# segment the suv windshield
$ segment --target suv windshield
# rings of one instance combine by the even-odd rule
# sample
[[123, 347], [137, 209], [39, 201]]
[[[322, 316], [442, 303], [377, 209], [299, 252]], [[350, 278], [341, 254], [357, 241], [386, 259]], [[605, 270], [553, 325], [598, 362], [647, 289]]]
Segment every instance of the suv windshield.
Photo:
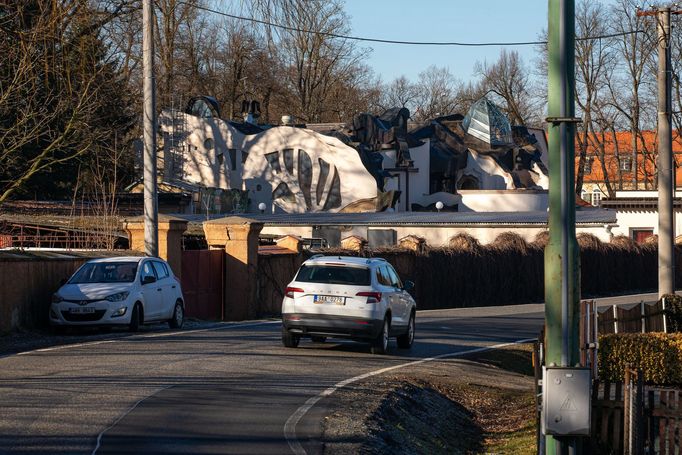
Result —
[[138, 264], [134, 262], [119, 262], [115, 263], [87, 263], [80, 268], [68, 282], [72, 284], [93, 283], [105, 283], [128, 282], [133, 282], [135, 278]]
[[370, 272], [368, 268], [321, 265], [303, 265], [300, 270], [295, 281], [303, 282], [333, 284], [367, 286], [371, 284], [370, 277]]

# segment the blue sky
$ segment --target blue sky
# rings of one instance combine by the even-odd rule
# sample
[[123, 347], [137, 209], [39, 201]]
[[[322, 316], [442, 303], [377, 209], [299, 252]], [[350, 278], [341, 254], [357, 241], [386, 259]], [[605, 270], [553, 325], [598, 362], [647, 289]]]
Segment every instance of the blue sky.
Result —
[[[505, 42], [516, 41], [537, 41], [541, 31], [547, 27], [547, 0], [474, 0], [470, 1], [456, 0], [346, 0], [346, 11], [351, 17], [352, 34], [365, 37], [417, 41]], [[456, 77], [465, 82], [475, 79], [474, 68], [476, 61], [496, 62], [501, 50], [501, 46], [489, 47], [460, 47], [395, 45], [372, 43], [359, 43], [364, 47], [371, 47], [373, 51], [367, 62], [385, 83], [403, 75], [412, 81], [416, 81], [419, 73], [431, 65], [448, 68]], [[531, 66], [536, 56], [536, 46], [520, 46], [507, 49], [517, 49], [527, 66]]]

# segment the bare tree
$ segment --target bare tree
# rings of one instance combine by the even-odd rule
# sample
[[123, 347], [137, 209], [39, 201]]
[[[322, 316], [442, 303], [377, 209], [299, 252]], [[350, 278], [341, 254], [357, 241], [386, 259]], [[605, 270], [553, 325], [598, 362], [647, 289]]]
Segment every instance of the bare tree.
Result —
[[324, 121], [330, 118], [327, 103], [333, 87], [344, 80], [353, 80], [352, 73], [363, 70], [362, 63], [367, 51], [357, 47], [354, 42], [329, 35], [349, 33], [348, 20], [340, 0], [325, 1], [321, 0], [254, 0], [255, 8], [264, 18], [285, 26], [287, 29], [267, 28], [267, 35], [271, 43], [270, 50], [280, 61], [293, 98], [290, 104], [296, 108], [295, 115], [308, 122]]
[[405, 76], [400, 76], [382, 88], [381, 107], [387, 109], [394, 107], [405, 107], [413, 111], [415, 106], [414, 107], [419, 91], [417, 86], [409, 81]]
[[450, 115], [459, 112], [462, 106], [461, 101], [458, 95], [462, 87], [462, 83], [453, 76], [447, 68], [433, 65], [419, 74], [419, 78], [416, 84], [415, 109], [413, 116], [416, 120], [420, 121], [440, 116]]
[[531, 94], [530, 72], [525, 66], [518, 52], [503, 49], [497, 62], [490, 64], [486, 62], [476, 64], [475, 70], [481, 78], [480, 83], [488, 92], [492, 92], [503, 101], [503, 108], [506, 112], [512, 124], [522, 125], [530, 122], [537, 123], [537, 116]]
[[[606, 74], [607, 84], [611, 97], [611, 103], [627, 121], [632, 138], [632, 184], [636, 190], [639, 186], [641, 172], [645, 188], [649, 188], [651, 180], [646, 162], [650, 162], [655, 169], [655, 160], [652, 153], [642, 134], [642, 122], [645, 117], [644, 105], [648, 102], [643, 97], [642, 88], [647, 84], [653, 83], [652, 76], [647, 70], [654, 55], [656, 45], [655, 34], [655, 28], [651, 23], [636, 15], [638, 5], [632, 0], [619, 0], [612, 8], [610, 21], [613, 31], [623, 35], [615, 39], [615, 46], [618, 52], [618, 66], [614, 72]], [[640, 168], [638, 158], [640, 151], [644, 157], [644, 165]]]
[[614, 62], [613, 49], [610, 41], [602, 38], [592, 38], [608, 35], [608, 12], [602, 4], [586, 0], [582, 0], [577, 4], [576, 17], [576, 34], [584, 38], [576, 41], [575, 52], [576, 83], [575, 88], [575, 100], [584, 121], [578, 127], [576, 138], [578, 146], [579, 163], [576, 175], [575, 191], [579, 198], [582, 190], [587, 153], [590, 146], [597, 151], [609, 196], [613, 196], [613, 188], [610, 183], [605, 154], [604, 138], [604, 130], [612, 125], [606, 117], [595, 114], [595, 110], [599, 110], [603, 101], [599, 94], [605, 89], [606, 76], [614, 70]]

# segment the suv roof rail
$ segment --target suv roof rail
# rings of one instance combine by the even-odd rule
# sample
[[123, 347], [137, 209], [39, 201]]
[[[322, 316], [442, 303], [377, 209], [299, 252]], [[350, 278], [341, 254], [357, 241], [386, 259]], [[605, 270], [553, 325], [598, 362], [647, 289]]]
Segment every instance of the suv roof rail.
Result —
[[379, 261], [386, 262], [386, 259], [382, 258], [378, 258], [374, 257], [375, 258], [368, 258], [366, 261], [367, 264], [370, 264], [372, 260], [376, 261]]
[[315, 259], [320, 257], [324, 257], [326, 255], [319, 253], [317, 254], [315, 254], [308, 259]]

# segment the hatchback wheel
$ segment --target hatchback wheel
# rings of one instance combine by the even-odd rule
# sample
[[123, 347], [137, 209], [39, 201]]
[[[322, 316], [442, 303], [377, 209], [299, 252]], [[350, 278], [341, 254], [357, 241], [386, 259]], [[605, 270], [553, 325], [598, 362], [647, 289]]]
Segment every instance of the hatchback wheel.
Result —
[[137, 332], [141, 324], [141, 307], [139, 303], [136, 303], [133, 308], [133, 310], [131, 315], [131, 319], [128, 327], [130, 332]]
[[412, 345], [414, 340], [415, 330], [415, 317], [414, 313], [412, 313], [409, 320], [407, 332], [404, 334], [397, 337], [397, 343], [399, 348], [405, 349], [409, 349]]
[[168, 321], [171, 328], [175, 329], [179, 329], [183, 326], [184, 320], [184, 310], [181, 302], [178, 300], [175, 305], [175, 306], [172, 318]]
[[282, 330], [282, 341], [284, 346], [288, 348], [295, 348], [299, 346], [300, 336], [293, 334], [283, 327]]
[[382, 329], [371, 345], [371, 354], [384, 354], [388, 351], [389, 331], [390, 327], [388, 319], [385, 319], [382, 326]]

